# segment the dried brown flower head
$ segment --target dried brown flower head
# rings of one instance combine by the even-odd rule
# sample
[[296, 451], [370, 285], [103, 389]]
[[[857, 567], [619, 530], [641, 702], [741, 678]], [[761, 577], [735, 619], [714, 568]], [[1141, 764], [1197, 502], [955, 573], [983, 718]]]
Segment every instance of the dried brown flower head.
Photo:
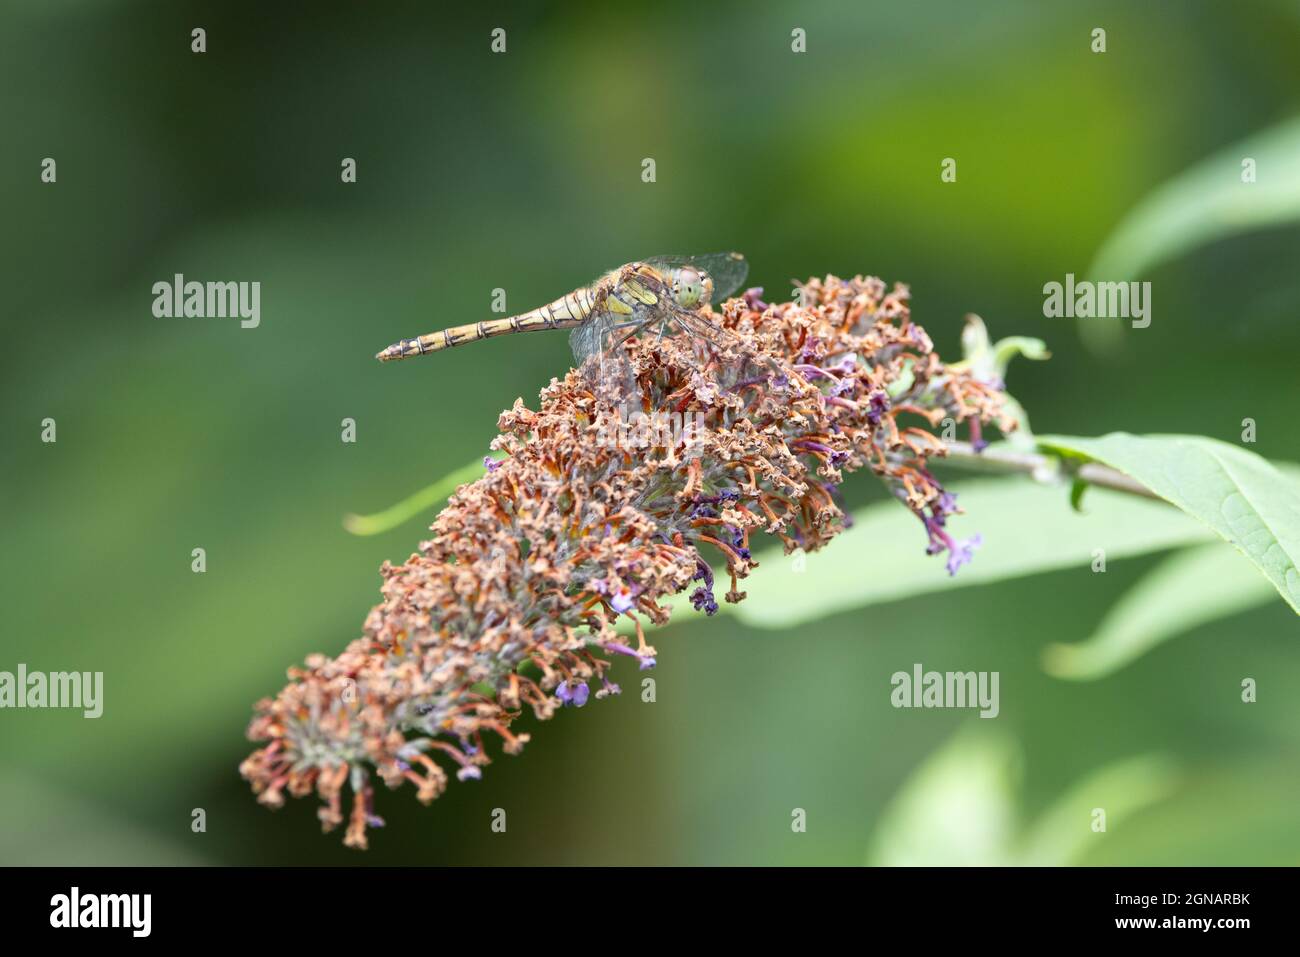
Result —
[[[529, 737], [510, 730], [525, 704], [541, 720], [563, 707], [619, 691], [609, 678], [617, 656], [653, 667], [656, 651], [646, 643], [642, 621], [660, 625], [669, 618], [663, 599], [691, 587], [691, 604], [710, 615], [717, 609], [708, 555], [725, 563], [731, 603], [745, 598], [738, 584], [755, 567], [749, 543], [756, 532], [779, 536], [787, 550], [821, 548], [845, 526], [834, 492], [845, 472], [869, 468], [924, 524], [931, 552], [948, 551], [950, 572], [967, 560], [976, 541], [958, 544], [944, 528], [956, 505], [926, 467], [927, 457], [944, 453], [932, 430], [946, 417], [967, 423], [977, 446], [982, 422], [1012, 428], [997, 388], [942, 364], [924, 330], [910, 321], [907, 289], [872, 278], [825, 278], [801, 286], [798, 303], [766, 304], [753, 289], [709, 317], [737, 334], [736, 345], [720, 348], [681, 336], [632, 338], [625, 346], [637, 375], [641, 409], [614, 409], [594, 395], [587, 377], [577, 370], [543, 390], [537, 412], [517, 403], [501, 416], [493, 447], [507, 454], [477, 481], [459, 489], [432, 525], [433, 535], [403, 565], [383, 565], [382, 602], [369, 612], [363, 632], [339, 657], [311, 656], [274, 699], [259, 701], [248, 737], [264, 744], [240, 765], [264, 805], [317, 791], [325, 831], [343, 822], [343, 786], [355, 792], [344, 843], [364, 849], [367, 827], [383, 823], [373, 812], [373, 777], [394, 788], [409, 782], [424, 803], [443, 792], [449, 767], [460, 779], [477, 778], [489, 760], [484, 733], [498, 735], [507, 753], [517, 754]], [[663, 413], [690, 427], [648, 430], [629, 443], [627, 422]], [[635, 647], [615, 631], [620, 616], [635, 620]]]

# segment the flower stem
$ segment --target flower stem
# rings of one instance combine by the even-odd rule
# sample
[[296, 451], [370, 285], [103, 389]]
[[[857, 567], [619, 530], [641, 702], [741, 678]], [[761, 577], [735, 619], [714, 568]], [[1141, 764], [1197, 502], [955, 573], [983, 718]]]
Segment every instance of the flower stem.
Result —
[[1097, 462], [1087, 462], [1072, 466], [1064, 460], [1036, 452], [997, 448], [989, 448], [977, 453], [970, 443], [959, 441], [946, 442], [947, 456], [933, 458], [932, 464], [939, 466], [946, 464], [970, 470], [1002, 474], [1011, 473], [1028, 474], [1037, 481], [1046, 482], [1069, 479], [1124, 493], [1161, 501], [1165, 501], [1141, 483], [1126, 474]]

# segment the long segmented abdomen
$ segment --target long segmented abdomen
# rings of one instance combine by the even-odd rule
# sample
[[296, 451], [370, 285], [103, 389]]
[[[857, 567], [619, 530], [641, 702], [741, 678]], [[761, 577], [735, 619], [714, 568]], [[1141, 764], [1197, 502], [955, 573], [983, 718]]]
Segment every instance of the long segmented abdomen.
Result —
[[392, 361], [440, 351], [468, 342], [473, 342], [497, 336], [538, 330], [572, 328], [587, 320], [594, 308], [595, 294], [591, 287], [581, 287], [542, 307], [521, 314], [452, 327], [437, 332], [395, 342], [375, 355], [380, 361]]

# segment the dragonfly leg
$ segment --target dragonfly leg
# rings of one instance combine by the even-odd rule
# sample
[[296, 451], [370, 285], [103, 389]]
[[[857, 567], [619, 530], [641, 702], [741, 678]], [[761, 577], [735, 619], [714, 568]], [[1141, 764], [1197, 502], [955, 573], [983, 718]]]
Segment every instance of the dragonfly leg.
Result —
[[604, 379], [605, 361], [606, 355], [619, 347], [631, 337], [643, 323], [639, 320], [630, 320], [609, 325], [606, 331], [612, 332], [626, 328], [632, 330], [600, 349], [597, 357], [600, 377]]
[[620, 346], [630, 338], [643, 323], [639, 320], [631, 320], [612, 324], [607, 328], [611, 333], [617, 330], [626, 329], [632, 329], [628, 333], [611, 342], [604, 351], [612, 350]]
[[[671, 317], [662, 320], [659, 324], [658, 333], [655, 339], [655, 346], [657, 347], [661, 341], [670, 323], [674, 322]], [[679, 327], [681, 323], [673, 323]]]

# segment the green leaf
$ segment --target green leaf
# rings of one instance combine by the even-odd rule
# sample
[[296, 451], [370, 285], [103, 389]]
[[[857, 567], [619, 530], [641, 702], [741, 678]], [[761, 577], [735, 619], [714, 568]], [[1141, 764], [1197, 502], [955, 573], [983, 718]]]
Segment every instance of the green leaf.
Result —
[[461, 485], [474, 481], [484, 474], [485, 466], [480, 458], [456, 470], [394, 505], [378, 513], [367, 515], [347, 514], [343, 520], [345, 529], [355, 535], [368, 536], [382, 533], [390, 530], [442, 503]]
[[1041, 339], [1022, 336], [1010, 336], [999, 340], [992, 348], [992, 367], [999, 377], [1005, 378], [1010, 360], [1018, 355], [1036, 361], [1044, 361], [1051, 358], [1051, 354], [1047, 349], [1045, 342]]
[[1275, 589], [1250, 563], [1217, 543], [1176, 552], [1138, 582], [1109, 610], [1091, 637], [1076, 644], [1050, 644], [1044, 651], [1044, 669], [1057, 677], [1090, 681], [1110, 674], [1164, 642], [1209, 621], [1217, 620], [1273, 600]]
[[[761, 566], [742, 584], [750, 596], [738, 605], [720, 604], [720, 608], [755, 628], [780, 629], [881, 602], [1009, 579], [1051, 570], [1091, 564], [1094, 550], [1103, 547], [1109, 560], [1208, 541], [1212, 536], [1184, 515], [1159, 502], [1097, 489], [1090, 494], [1088, 515], [1071, 512], [1061, 487], [1042, 485], [1021, 476], [967, 481], [951, 487], [967, 515], [951, 519], [951, 532], [960, 539], [980, 530], [984, 541], [971, 562], [950, 578], [941, 557], [925, 555], [926, 538], [922, 525], [909, 511], [890, 499], [855, 511], [854, 526], [817, 553], [785, 555], [776, 547], [756, 554]], [[670, 600], [675, 620], [692, 620], [698, 616], [683, 593]]]
[[[1136, 813], [1171, 797], [1179, 786], [1179, 771], [1172, 760], [1156, 753], [1133, 757], [1112, 763], [1076, 782], [1039, 817], [1022, 837], [1015, 864], [1022, 866], [1063, 866], [1076, 864], [1109, 835], [1121, 829]], [[1104, 809], [1106, 830], [1100, 833], [1092, 829], [1094, 809]]]
[[[1102, 244], [1087, 274], [1095, 280], [1120, 281], [1132, 279], [1155, 266], [1205, 244], [1251, 230], [1300, 220], [1300, 132], [1300, 117], [1295, 117], [1216, 153], [1163, 184], [1141, 201]], [[1124, 326], [1084, 319], [1079, 327], [1085, 339], [1102, 348], [1114, 345]], [[1248, 157], [1256, 161], [1257, 182], [1242, 183], [1242, 161]]]
[[1016, 794], [1019, 789], [1021, 757], [1015, 742], [1006, 735], [978, 728], [961, 730], [930, 756], [908, 779], [881, 814], [866, 860], [872, 866], [997, 866], [1010, 864], [1016, 828]]
[[[1300, 152], [1300, 117], [1295, 117], [1218, 152], [1171, 179], [1152, 192], [1131, 211], [1101, 246], [1088, 273], [1091, 277], [1113, 281], [1135, 278], [1150, 268], [1206, 243], [1258, 228], [1300, 220], [1300, 165], [1295, 161]], [[1251, 183], [1242, 182], [1243, 158], [1255, 159], [1257, 180]]]
[[781, 628], [878, 602], [999, 581], [1056, 569], [1089, 565], [1095, 549], [1104, 548], [1109, 558], [1136, 555], [1205, 540], [1193, 522], [1158, 503], [1098, 490], [1090, 500], [1090, 513], [1084, 517], [1070, 510], [1059, 487], [1040, 485], [1026, 478], [1008, 477], [957, 484], [953, 489], [967, 515], [951, 520], [950, 531], [958, 539], [980, 531], [983, 541], [972, 562], [949, 577], [942, 558], [925, 554], [926, 537], [920, 522], [897, 502], [887, 501], [860, 511], [853, 527], [821, 551], [806, 556], [803, 573], [796, 573], [789, 558], [777, 555], [767, 577], [755, 580], [749, 597], [735, 609], [741, 620], [755, 627]]
[[1300, 552], [1300, 483], [1257, 455], [1233, 445], [1204, 437], [1171, 435], [1134, 436], [1123, 432], [1092, 439], [1063, 436], [1039, 437], [1041, 448], [1080, 454], [1124, 472], [1217, 533], [1256, 565], [1294, 610], [1300, 613], [1300, 572], [1296, 571]]
[[[1111, 763], [1075, 782], [1033, 822], [1024, 821], [1022, 793], [1024, 758], [1018, 743], [1005, 732], [967, 725], [934, 752], [909, 777], [879, 817], [866, 862], [878, 866], [1063, 866], [1075, 863], [1138, 812], [1172, 796], [1178, 784], [1178, 771], [1169, 759], [1157, 754], [1142, 755]], [[1093, 831], [1093, 812], [1097, 807], [1106, 810], [1106, 833]]]

